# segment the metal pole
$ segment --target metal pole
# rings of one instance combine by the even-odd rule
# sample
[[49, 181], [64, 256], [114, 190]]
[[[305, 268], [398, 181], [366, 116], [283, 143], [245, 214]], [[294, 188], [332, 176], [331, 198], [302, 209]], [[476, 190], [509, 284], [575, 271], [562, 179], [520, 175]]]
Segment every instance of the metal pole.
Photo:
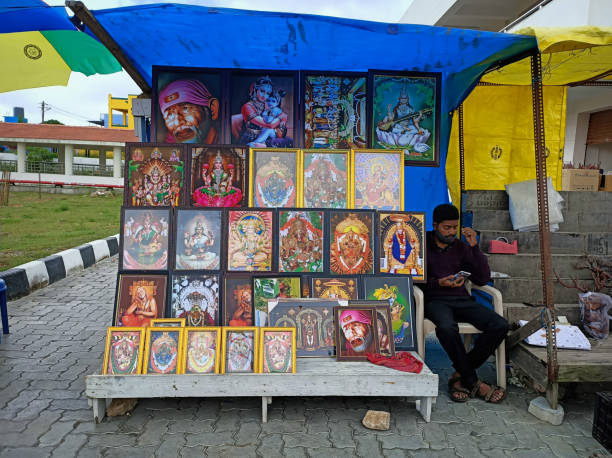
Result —
[[462, 200], [463, 200], [463, 194], [465, 191], [465, 174], [464, 143], [464, 134], [463, 111], [463, 104], [461, 104], [458, 109], [458, 114], [459, 122], [458, 126], [459, 132], [459, 148], [460, 170], [460, 188]]

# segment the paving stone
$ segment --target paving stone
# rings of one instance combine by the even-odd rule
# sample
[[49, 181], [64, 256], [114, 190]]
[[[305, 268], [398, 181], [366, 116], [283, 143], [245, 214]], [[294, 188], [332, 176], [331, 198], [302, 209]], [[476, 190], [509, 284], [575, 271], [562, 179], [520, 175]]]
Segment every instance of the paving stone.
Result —
[[[387, 435], [385, 436], [380, 436], [379, 439], [382, 445], [382, 449], [396, 449], [394, 448], [409, 450], [416, 450], [426, 448], [428, 448], [428, 443], [424, 441], [421, 436], [391, 436]], [[383, 452], [386, 454], [386, 451]]]
[[403, 450], [397, 449], [392, 449], [390, 450], [384, 450], [384, 456], [387, 458], [403, 458], [409, 456], [407, 452]]
[[186, 446], [195, 446], [200, 445], [208, 447], [209, 446], [230, 445], [234, 443], [233, 434], [228, 431], [223, 431], [224, 432], [204, 433], [193, 434], [187, 433], [185, 434], [186, 440]]
[[441, 450], [445, 449], [449, 447], [445, 432], [440, 424], [429, 424], [423, 431], [425, 441], [429, 444], [429, 448], [436, 450]]
[[519, 448], [520, 445], [516, 437], [510, 432], [506, 432], [505, 434], [494, 434], [480, 435], [472, 434], [472, 437], [477, 440], [478, 446], [481, 450], [494, 449], [512, 449]]
[[119, 447], [126, 446], [135, 447], [137, 440], [137, 435], [133, 434], [127, 434], [105, 433], [91, 436], [87, 444], [88, 447], [98, 448], [113, 447]]
[[124, 458], [128, 456], [131, 458], [148, 458], [154, 455], [156, 446], [140, 446], [136, 448], [132, 447], [122, 446], [123, 447], [107, 448], [104, 451], [104, 458]]
[[[438, 450], [426, 449], [421, 449], [409, 452], [411, 457], [418, 458], [456, 458], [457, 456], [454, 449], [442, 449]], [[477, 456], [476, 454], [472, 456]]]
[[305, 432], [305, 426], [303, 421], [269, 421], [266, 423], [262, 424], [262, 431], [266, 433], [280, 433], [282, 434], [298, 432]]
[[374, 457], [378, 457], [383, 456], [381, 452], [380, 444], [375, 436], [369, 437], [360, 436], [356, 436], [355, 441], [357, 445], [356, 452], [359, 457], [365, 458]]
[[285, 448], [303, 447], [308, 448], [327, 448], [331, 447], [331, 442], [329, 441], [328, 434], [324, 433], [315, 433], [311, 434], [303, 433], [295, 433], [291, 434], [283, 434], [283, 441], [285, 444]]
[[326, 413], [330, 421], [349, 420], [359, 421], [360, 423], [368, 409], [362, 409], [364, 410], [344, 409], [326, 409]]
[[33, 419], [38, 418], [41, 412], [42, 412], [50, 406], [50, 400], [44, 400], [36, 399], [29, 403], [28, 406], [23, 409], [20, 409], [15, 416], [15, 420], [29, 420]]
[[0, 452], [0, 458], [33, 458], [46, 457], [50, 456], [52, 449], [51, 447], [19, 447], [15, 448], [6, 448]]
[[[301, 447], [289, 448], [285, 447], [284, 452], [284, 456], [287, 458], [307, 458], [308, 456], [305, 449]], [[318, 455], [313, 455], [316, 456]]]
[[78, 452], [88, 440], [87, 436], [83, 434], [72, 434], [67, 436], [66, 436], [59, 446], [54, 449], [52, 456], [54, 458], [59, 458], [72, 457], [76, 456]]
[[340, 421], [338, 422], [329, 422], [330, 439], [334, 448], [340, 448], [353, 447], [355, 446], [355, 442], [353, 438], [353, 429], [348, 421]]
[[260, 438], [259, 444], [257, 448], [257, 452], [264, 457], [278, 456], [280, 455], [284, 445], [280, 434], [269, 434], [267, 435], [262, 435]]
[[334, 448], [328, 450], [318, 449], [307, 449], [307, 453], [311, 456], [326, 456], [324, 455], [332, 456], [335, 458], [340, 458], [344, 457], [349, 458], [353, 458], [357, 456], [355, 447], [347, 448], [338, 448], [334, 447]]
[[169, 421], [164, 419], [152, 419], [146, 423], [145, 428], [143, 433], [138, 436], [138, 442], [137, 442], [139, 446], [146, 445], [158, 445], [161, 441], [162, 436], [168, 431], [168, 427]]
[[230, 431], [235, 433], [238, 429], [238, 423], [239, 417], [237, 411], [231, 411], [220, 415], [219, 419], [215, 422], [214, 429], [217, 432]]
[[0, 419], [0, 429], [3, 433], [12, 432], [19, 432], [23, 431], [26, 427], [29, 421], [22, 420], [24, 421], [10, 420]]
[[180, 449], [184, 447], [186, 440], [183, 433], [178, 434], [166, 434], [162, 437], [161, 444], [155, 452], [155, 456], [160, 458], [173, 457], [178, 456]]
[[248, 458], [257, 456], [256, 451], [256, 447], [252, 445], [250, 446], [244, 446], [240, 447], [234, 446], [230, 446], [208, 447], [206, 451], [207, 456], [212, 457], [232, 457], [239, 458], [248, 457]]
[[170, 422], [168, 429], [168, 433], [180, 433], [185, 432], [190, 433], [194, 433], [213, 432], [213, 426], [214, 424], [212, 420], [198, 421], [189, 421], [185, 420], [183, 421], [176, 421]]
[[182, 447], [176, 456], [180, 456], [182, 458], [201, 458], [206, 456], [206, 451], [205, 453], [206, 448], [202, 446], [194, 446], [192, 447]]
[[236, 445], [241, 447], [242, 446], [257, 444], [258, 442], [258, 437], [261, 430], [260, 423], [256, 422], [247, 422], [241, 424], [236, 437]]
[[73, 422], [66, 422], [58, 421], [52, 425], [50, 430], [39, 438], [39, 446], [54, 446], [59, 444], [66, 435], [74, 429], [75, 423]]
[[570, 444], [573, 440], [573, 438], [565, 438], [557, 436], [549, 436], [541, 438], [544, 443], [551, 449], [554, 455], [558, 457], [569, 458], [576, 457], [580, 456], [576, 451]]
[[319, 409], [315, 410], [307, 410], [306, 412], [305, 423], [307, 428], [307, 432], [310, 433], [324, 432], [325, 433], [329, 432], [328, 418], [324, 410]]

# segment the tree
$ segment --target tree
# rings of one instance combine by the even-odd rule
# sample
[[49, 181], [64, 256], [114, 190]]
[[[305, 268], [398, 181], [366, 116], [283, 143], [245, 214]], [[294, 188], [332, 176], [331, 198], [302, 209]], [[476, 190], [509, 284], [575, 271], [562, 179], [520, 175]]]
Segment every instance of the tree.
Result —
[[64, 125], [63, 123], [57, 120], [53, 119], [49, 119], [41, 123], [42, 124], [49, 124]]

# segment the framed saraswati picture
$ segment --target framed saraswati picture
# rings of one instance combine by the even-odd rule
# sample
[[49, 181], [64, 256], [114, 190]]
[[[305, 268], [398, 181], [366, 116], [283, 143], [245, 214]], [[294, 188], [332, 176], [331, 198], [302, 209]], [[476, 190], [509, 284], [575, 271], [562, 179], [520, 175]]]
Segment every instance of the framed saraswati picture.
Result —
[[259, 328], [255, 327], [224, 327], [222, 330], [222, 362], [221, 373], [259, 373], [258, 360]]
[[368, 274], [374, 273], [374, 229], [374, 223], [375, 213], [368, 211], [356, 211], [347, 210], [343, 211], [329, 211], [330, 239], [330, 253], [329, 270], [330, 274], [345, 275]]
[[143, 355], [143, 351], [145, 338], [145, 328], [139, 327], [108, 327], [107, 333], [103, 367], [102, 372], [103, 375], [133, 375], [140, 374]]
[[146, 329], [146, 337], [145, 354], [143, 368], [143, 374], [157, 374], [161, 375], [170, 374], [181, 374], [179, 362], [182, 348], [184, 328], [158, 327], [150, 327]]
[[296, 328], [265, 327], [260, 329], [259, 362], [259, 373], [296, 373]]
[[363, 73], [334, 72], [327, 73], [305, 71], [301, 73], [303, 108], [304, 148], [331, 149], [363, 148], [367, 147], [367, 74]]
[[244, 207], [248, 206], [247, 167], [247, 148], [232, 146], [191, 146], [189, 150], [189, 162], [191, 166], [191, 173], [189, 177], [189, 196], [187, 200], [191, 206], [200, 207]]
[[352, 150], [352, 165], [351, 178], [353, 191], [351, 195], [353, 208], [360, 209], [391, 210], [400, 211], [404, 209], [404, 166], [401, 151], [371, 150]]
[[130, 207], [150, 207], [169, 206], [176, 207], [184, 204], [185, 186], [186, 152], [183, 145], [154, 144], [144, 143], [126, 143], [126, 148], [124, 196], [124, 205]]
[[181, 364], [181, 374], [218, 374], [220, 370], [221, 340], [221, 327], [188, 327], [184, 329], [182, 351], [180, 364]]
[[369, 86], [371, 95], [370, 116], [370, 144], [372, 148], [399, 150], [403, 152], [406, 165], [439, 166], [440, 160], [439, 145], [441, 85], [441, 73], [399, 72], [369, 70]]
[[351, 201], [350, 170], [350, 151], [346, 150], [331, 151], [327, 150], [303, 150], [302, 155], [302, 187], [299, 206], [307, 208], [321, 208], [344, 209], [349, 208]]
[[166, 274], [119, 272], [117, 280], [117, 289], [115, 303], [114, 318], [113, 322], [115, 326], [128, 327], [148, 327], [154, 319], [163, 318], [165, 309], [168, 278]]
[[273, 257], [273, 228], [274, 210], [245, 209], [237, 210], [227, 210], [228, 239], [227, 246], [227, 271], [272, 271]]
[[294, 209], [290, 210], [278, 210], [279, 227], [278, 236], [278, 272], [324, 272], [324, 249], [325, 241], [324, 236], [325, 212], [321, 210], [309, 210]]
[[163, 209], [135, 208], [123, 208], [121, 215], [120, 254], [120, 270], [168, 270], [168, 259], [170, 234], [170, 211], [167, 207]]
[[392, 213], [378, 212], [377, 217], [379, 240], [379, 273], [410, 274], [414, 283], [426, 283], [426, 235], [425, 212], [396, 212]]
[[167, 319], [180, 319], [184, 321], [184, 326], [192, 327], [205, 326], [215, 326], [220, 324], [221, 284], [221, 277], [220, 273], [200, 272], [191, 272], [173, 271], [171, 275], [169, 301]]
[[273, 208], [286, 207], [296, 207], [299, 200], [298, 190], [300, 189], [301, 178], [299, 174], [299, 150], [285, 149], [269, 149], [251, 149], [249, 156], [249, 183], [250, 187], [249, 206]]
[[178, 270], [222, 270], [221, 256], [224, 243], [223, 238], [223, 211], [219, 209], [186, 209], [182, 208], [175, 211], [175, 225], [176, 229], [174, 237], [174, 267]]

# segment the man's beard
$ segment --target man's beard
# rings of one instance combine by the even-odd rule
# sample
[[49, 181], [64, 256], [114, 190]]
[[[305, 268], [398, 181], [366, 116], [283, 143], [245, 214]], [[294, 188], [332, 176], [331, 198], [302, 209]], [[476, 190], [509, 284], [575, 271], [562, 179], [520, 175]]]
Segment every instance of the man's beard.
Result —
[[453, 235], [445, 236], [440, 233], [438, 229], [437, 228], [434, 232], [434, 233], [437, 239], [441, 242], [448, 245], [452, 244], [456, 239], [456, 235]]
[[362, 352], [366, 350], [370, 343], [372, 339], [372, 333], [373, 332], [369, 331], [368, 332], [361, 340], [361, 344], [354, 346], [351, 341], [350, 345], [354, 352]]

